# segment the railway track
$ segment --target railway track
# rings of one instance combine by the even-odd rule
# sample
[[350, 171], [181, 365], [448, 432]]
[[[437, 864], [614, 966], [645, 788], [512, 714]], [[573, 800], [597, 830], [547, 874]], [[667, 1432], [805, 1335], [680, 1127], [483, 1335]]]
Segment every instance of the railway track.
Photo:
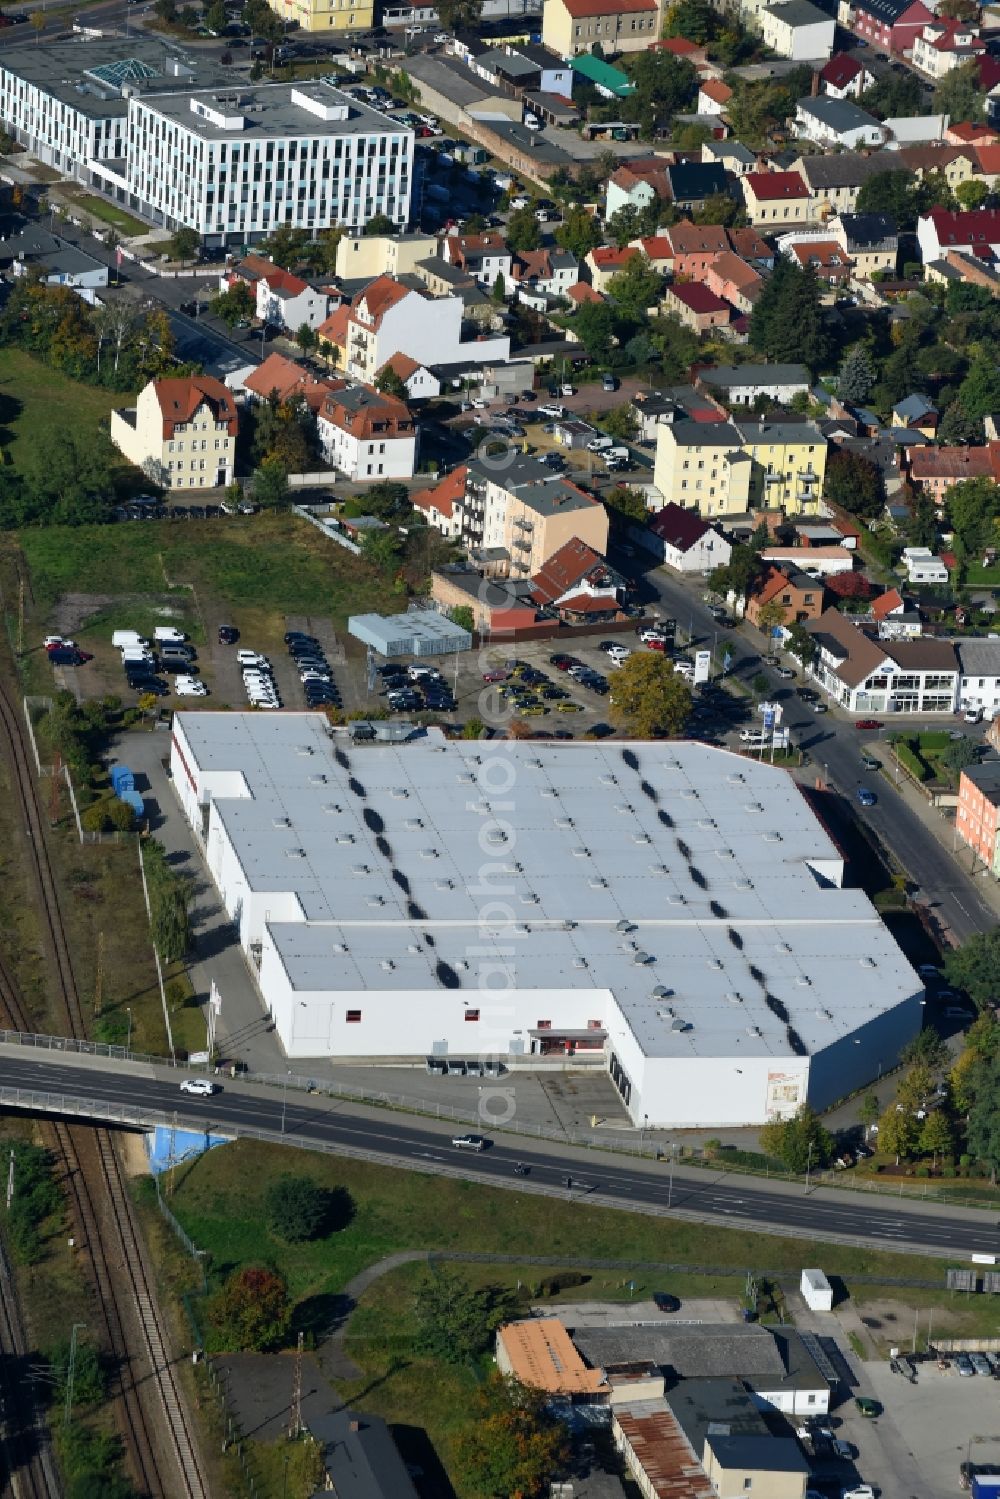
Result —
[[[125, 1447], [135, 1480], [151, 1499], [210, 1499], [154, 1294], [153, 1279], [127, 1191], [124, 1172], [110, 1131], [58, 1124], [50, 1126], [56, 1147], [65, 1164], [66, 1183], [82, 1244], [91, 1264], [105, 1340], [114, 1357]], [[21, 717], [5, 685], [0, 684], [0, 740], [11, 767], [14, 789], [25, 820], [29, 856], [39, 896], [39, 913], [53, 962], [57, 993], [69, 1035], [84, 1038], [85, 1026], [45, 837], [40, 804]], [[12, 1025], [31, 1028], [15, 981], [0, 960], [0, 1000]], [[7, 1488], [18, 1499], [59, 1494], [58, 1488], [36, 1486], [53, 1475], [31, 1470], [20, 1490], [9, 1480]]]

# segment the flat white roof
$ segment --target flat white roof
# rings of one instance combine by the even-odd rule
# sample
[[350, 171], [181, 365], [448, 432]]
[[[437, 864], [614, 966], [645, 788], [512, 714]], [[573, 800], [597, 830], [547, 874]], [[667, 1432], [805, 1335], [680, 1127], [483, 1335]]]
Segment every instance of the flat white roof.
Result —
[[[207, 788], [252, 892], [295, 892], [306, 919], [270, 923], [271, 936], [293, 986], [303, 991], [463, 989], [478, 1003], [478, 969], [489, 948], [510, 967], [515, 990], [611, 990], [644, 1052], [651, 1056], [790, 1055], [820, 1051], [921, 990], [920, 982], [862, 891], [839, 888], [842, 856], [786, 772], [697, 742], [621, 743], [447, 740], [436, 730], [403, 745], [354, 745], [331, 735], [321, 714], [182, 713], [176, 716], [197, 781]], [[212, 774], [249, 793], [227, 797]]]

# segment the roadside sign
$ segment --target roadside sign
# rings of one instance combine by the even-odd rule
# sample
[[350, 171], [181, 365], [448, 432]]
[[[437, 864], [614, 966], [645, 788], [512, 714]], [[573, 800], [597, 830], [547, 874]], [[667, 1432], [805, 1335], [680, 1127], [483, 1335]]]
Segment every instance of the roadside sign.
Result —
[[727, 649], [724, 653], [722, 660], [722, 669], [725, 674], [729, 672], [732, 662], [732, 653]]
[[711, 652], [707, 650], [700, 650], [695, 653], [695, 667], [693, 680], [696, 685], [709, 680], [711, 672]]

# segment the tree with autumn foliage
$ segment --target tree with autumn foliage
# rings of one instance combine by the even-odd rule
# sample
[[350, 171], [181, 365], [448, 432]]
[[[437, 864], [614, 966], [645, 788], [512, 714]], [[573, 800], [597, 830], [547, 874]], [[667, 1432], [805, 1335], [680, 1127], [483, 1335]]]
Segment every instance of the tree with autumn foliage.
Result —
[[691, 711], [692, 697], [689, 687], [674, 670], [672, 661], [662, 652], [637, 651], [625, 659], [620, 669], [616, 672], [610, 704], [610, 717], [615, 724], [638, 738], [645, 739], [662, 736], [674, 736], [681, 733]]
[[278, 1272], [261, 1266], [249, 1266], [233, 1272], [212, 1302], [212, 1318], [222, 1335], [232, 1347], [244, 1351], [266, 1351], [280, 1345], [289, 1325], [291, 1309], [286, 1282]]
[[567, 1427], [548, 1412], [545, 1394], [494, 1372], [476, 1393], [474, 1420], [459, 1442], [460, 1468], [476, 1490], [489, 1499], [539, 1499], [570, 1457]]

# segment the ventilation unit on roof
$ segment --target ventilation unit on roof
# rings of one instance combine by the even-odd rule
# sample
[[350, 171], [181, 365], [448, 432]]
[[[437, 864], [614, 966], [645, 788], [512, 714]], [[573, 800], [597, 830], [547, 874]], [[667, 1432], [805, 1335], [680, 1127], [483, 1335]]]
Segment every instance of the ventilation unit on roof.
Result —
[[800, 987], [811, 987], [812, 982], [811, 978], [804, 974], [799, 974], [796, 978], [796, 984]]
[[325, 803], [323, 809], [326, 814], [333, 815], [340, 814], [343, 810], [342, 805], [335, 803]]
[[792, 951], [791, 945], [786, 942], [780, 942], [776, 944], [776, 951], [779, 953], [790, 954]]
[[634, 810], [632, 805], [627, 803], [616, 804], [615, 810], [619, 814], [631, 814]]
[[522, 894], [520, 898], [522, 903], [536, 905], [540, 903], [540, 898], [538, 894], [534, 892], [529, 891]]
[[747, 1032], [751, 1037], [758, 1038], [762, 1035], [760, 1028], [755, 1025], [750, 1025]]
[[305, 859], [306, 855], [306, 851], [302, 848], [290, 848], [285, 851], [286, 857], [290, 859]]
[[702, 830], [711, 830], [716, 828], [717, 824], [715, 820], [711, 818], [698, 819], [698, 827]]
[[608, 884], [607, 880], [601, 877], [591, 877], [588, 882], [591, 888], [597, 889], [608, 888]]
[[529, 923], [515, 923], [513, 929], [516, 934], [529, 934], [531, 930]]
[[570, 931], [574, 930], [577, 924], [574, 920], [566, 919], [560, 923], [562, 931]]
[[380, 960], [380, 968], [384, 971], [392, 971], [395, 967], [395, 962], [391, 959], [384, 958]]
[[744, 782], [745, 778], [743, 774], [738, 772], [733, 772], [728, 774], [726, 778], [728, 783], [733, 784], [740, 784]]
[[724, 964], [717, 958], [711, 958], [707, 960], [707, 966], [714, 971], [722, 971]]
[[730, 991], [726, 993], [725, 997], [727, 1001], [733, 1004], [741, 1004], [745, 1002], [743, 998], [737, 991]]
[[439, 851], [435, 848], [431, 848], [426, 848], [420, 851], [420, 857], [427, 860], [439, 858]]
[[408, 830], [420, 830], [424, 825], [423, 820], [419, 818], [410, 818], [406, 820], [405, 825]]
[[536, 768], [543, 768], [543, 762], [541, 758], [536, 757], [528, 763]]
[[686, 897], [681, 893], [676, 891], [667, 896], [667, 900], [669, 905], [686, 905]]
[[409, 795], [408, 789], [398, 787], [392, 789], [390, 793], [393, 799], [407, 799]]
[[342, 833], [337, 835], [336, 842], [339, 845], [352, 845], [356, 842], [354, 834], [349, 833]]
[[274, 828], [278, 829], [283, 828], [289, 828], [292, 826], [290, 817], [276, 817], [272, 819]]
[[693, 787], [685, 787], [681, 789], [680, 794], [683, 799], [699, 799], [699, 794]]
[[296, 752], [298, 756], [310, 757], [315, 753], [314, 746], [306, 744], [308, 745], [298, 745]]
[[633, 955], [632, 962], [634, 966], [648, 966], [654, 961], [652, 955], [644, 951], [638, 951]]
[[645, 846], [650, 845], [652, 841], [649, 835], [645, 833], [637, 833], [633, 835], [633, 843], [640, 846]]
[[554, 819], [554, 825], [559, 828], [566, 829], [571, 829], [574, 825], [574, 818], [567, 816], [559, 816]]
[[476, 777], [467, 772], [460, 772], [457, 778], [461, 784], [475, 784]]
[[346, 944], [342, 942], [337, 942], [332, 945], [331, 951], [335, 954], [345, 954], [348, 950]]
[[649, 873], [659, 877], [665, 876], [670, 873], [669, 867], [664, 864], [653, 864], [648, 867]]
[[407, 953], [414, 954], [419, 954], [422, 950], [418, 944], [414, 943], [407, 944]]
[[728, 848], [720, 848], [715, 850], [716, 857], [723, 860], [728, 860], [734, 858], [733, 850]]
[[746, 804], [744, 809], [749, 813], [759, 813], [763, 811], [763, 804], [756, 802], [751, 802]]
[[782, 836], [778, 831], [770, 830], [763, 834], [763, 840], [769, 843], [777, 843], [783, 841]]
[[676, 1033], [685, 1032], [693, 1028], [691, 1022], [685, 1020], [679, 1017], [675, 1017], [671, 1023], [671, 1031]]
[[599, 776], [599, 783], [606, 786], [617, 785], [617, 778], [614, 774], [606, 773]]
[[552, 799], [557, 796], [557, 791], [552, 786], [545, 786], [540, 789], [540, 794], [543, 798]]
[[734, 881], [734, 888], [741, 891], [750, 891], [754, 888], [753, 883], [750, 879], [742, 878]]
[[366, 875], [371, 872], [370, 867], [366, 864], [360, 864], [353, 866], [352, 871], [353, 874], [360, 876]]
[[454, 881], [449, 878], [436, 880], [434, 883], [436, 889], [443, 892], [454, 888]]
[[591, 855], [589, 849], [583, 846], [578, 846], [573, 849], [573, 856], [577, 858], [587, 858]]
[[652, 989], [651, 998], [658, 1000], [669, 997], [673, 991], [662, 984], [658, 984]]
[[616, 923], [615, 930], [620, 933], [629, 933], [635, 929], [635, 924], [624, 918], [622, 918]]
[[383, 896], [377, 894], [367, 896], [367, 904], [371, 907], [381, 907], [385, 905], [385, 901]]
[[[495, 827], [486, 834], [485, 840], [490, 846], [499, 847], [504, 846], [508, 841], [506, 835], [500, 827]], [[432, 856], [438, 856], [434, 850], [432, 855], [424, 854], [423, 857]]]
[[580, 957], [576, 957], [573, 961], [573, 967], [577, 969], [586, 969], [588, 965], [587, 959]]
[[875, 959], [869, 956], [864, 956], [859, 961], [861, 965], [869, 969], [873, 969], [878, 965]]

